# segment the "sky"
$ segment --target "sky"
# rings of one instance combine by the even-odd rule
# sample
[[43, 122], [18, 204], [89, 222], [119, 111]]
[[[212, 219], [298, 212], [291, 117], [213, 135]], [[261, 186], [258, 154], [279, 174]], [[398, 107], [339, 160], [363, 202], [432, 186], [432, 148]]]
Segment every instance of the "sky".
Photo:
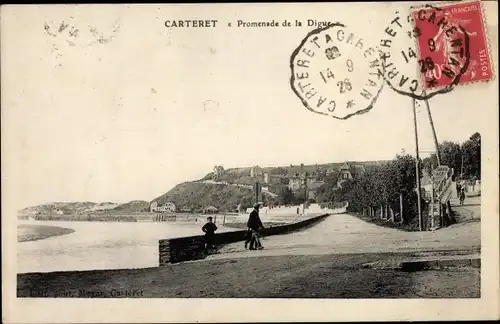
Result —
[[[8, 184], [9, 198], [17, 208], [54, 201], [111, 201], [150, 200], [166, 192], [178, 183], [201, 178], [219, 164], [226, 168], [258, 165], [264, 166], [390, 159], [403, 150], [415, 154], [412, 100], [385, 88], [371, 112], [342, 121], [308, 112], [290, 88], [290, 55], [312, 27], [282, 28], [246, 28], [228, 27], [226, 23], [235, 21], [296, 20], [341, 21], [363, 36], [366, 43], [377, 42], [400, 4], [346, 4], [338, 3], [323, 11], [313, 4], [300, 8], [299, 4], [258, 6], [247, 4], [220, 6], [104, 6], [97, 10], [91, 6], [2, 7], [2, 181]], [[475, 132], [491, 132], [491, 119], [498, 109], [496, 82], [459, 86], [449, 94], [437, 96], [429, 100], [439, 140], [464, 141]], [[420, 150], [433, 150], [433, 139], [423, 102], [418, 102], [417, 113]], [[218, 19], [217, 28], [166, 28], [163, 22], [174, 19]], [[496, 17], [492, 16], [490, 34], [491, 46], [496, 50]], [[76, 38], [70, 35], [71, 27], [80, 29]], [[60, 34], [57, 30], [63, 22], [68, 25]]]

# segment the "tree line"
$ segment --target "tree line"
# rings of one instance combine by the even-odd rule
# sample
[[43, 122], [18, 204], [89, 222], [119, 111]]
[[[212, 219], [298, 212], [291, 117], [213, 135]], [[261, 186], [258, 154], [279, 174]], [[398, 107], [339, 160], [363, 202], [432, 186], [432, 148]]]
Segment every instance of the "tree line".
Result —
[[[348, 211], [370, 217], [375, 217], [393, 223], [404, 225], [415, 224], [417, 213], [416, 170], [416, 158], [403, 152], [387, 163], [371, 169], [360, 176], [343, 182], [340, 188], [337, 187], [337, 176], [330, 177], [323, 186], [317, 189], [314, 202], [320, 203], [337, 203], [345, 201], [349, 202]], [[481, 173], [481, 137], [479, 133], [474, 133], [469, 139], [462, 143], [446, 141], [439, 144], [441, 166], [442, 164], [454, 169], [454, 180], [463, 173], [462, 179], [480, 179]], [[277, 205], [297, 205], [303, 203], [305, 199], [304, 189], [294, 192], [287, 187], [281, 187], [277, 193], [278, 197], [273, 199], [267, 197], [265, 202]], [[431, 156], [419, 161], [420, 167], [419, 177], [422, 178], [424, 172], [430, 175], [433, 169], [438, 166], [436, 154], [431, 154]], [[427, 215], [428, 202], [424, 194], [421, 198], [422, 214]], [[250, 204], [250, 200], [246, 203]]]
[[[481, 179], [481, 138], [480, 134], [476, 132], [469, 139], [462, 143], [458, 143], [447, 141], [445, 141], [439, 144], [440, 160], [441, 164], [454, 169], [454, 180], [460, 178], [464, 179], [477, 180]], [[438, 165], [436, 154], [431, 154], [431, 156], [426, 158], [422, 161], [424, 169], [428, 174]]]
[[[404, 225], [413, 224], [414, 228], [417, 223], [417, 216], [416, 165], [416, 158], [406, 154], [400, 154], [388, 163], [372, 170], [359, 177], [344, 182], [341, 187], [333, 190], [325, 190], [325, 194], [317, 196], [325, 199], [335, 201], [349, 201], [348, 211]], [[454, 169], [455, 178], [468, 179], [480, 179], [481, 173], [481, 138], [479, 133], [474, 133], [468, 140], [462, 143], [457, 143], [446, 141], [439, 144], [441, 164]], [[422, 178], [424, 172], [431, 174], [433, 169], [438, 166], [436, 154], [432, 154], [431, 156], [420, 161], [419, 177]], [[425, 227], [428, 210], [428, 201], [424, 193], [421, 197], [422, 213]], [[451, 215], [447, 215], [444, 223], [448, 224], [454, 221]]]
[[[370, 171], [361, 176], [354, 179], [348, 180], [342, 184], [341, 188], [335, 191], [334, 196], [334, 201], [348, 201], [349, 205], [348, 210], [353, 212], [371, 217], [379, 215], [381, 219], [385, 219], [404, 224], [408, 224], [416, 214], [416, 204], [417, 200], [416, 185], [416, 162], [415, 158], [408, 154], [402, 154], [397, 156], [388, 163]], [[423, 172], [420, 169], [420, 178]]]

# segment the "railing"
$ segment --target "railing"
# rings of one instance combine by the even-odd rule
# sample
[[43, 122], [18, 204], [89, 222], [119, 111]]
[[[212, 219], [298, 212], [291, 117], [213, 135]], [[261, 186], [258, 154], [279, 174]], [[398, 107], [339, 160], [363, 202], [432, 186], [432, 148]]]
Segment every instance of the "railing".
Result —
[[453, 170], [447, 166], [440, 166], [433, 171], [433, 184], [435, 196], [437, 200], [441, 200], [441, 199], [448, 190], [452, 183]]

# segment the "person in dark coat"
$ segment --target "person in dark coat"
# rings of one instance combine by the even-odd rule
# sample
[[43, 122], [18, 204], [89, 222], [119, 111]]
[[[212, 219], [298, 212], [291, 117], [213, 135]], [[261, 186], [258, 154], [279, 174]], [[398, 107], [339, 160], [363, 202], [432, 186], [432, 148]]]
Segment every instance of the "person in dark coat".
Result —
[[457, 198], [460, 198], [461, 186], [460, 182], [457, 179], [456, 186]]
[[247, 232], [247, 238], [245, 242], [245, 249], [248, 245], [250, 242], [250, 250], [259, 249], [264, 249], [260, 241], [259, 232], [263, 229], [263, 225], [260, 219], [259, 213], [260, 203], [256, 203], [253, 210], [250, 214], [247, 224], [248, 231]]
[[463, 187], [460, 192], [460, 198], [459, 196], [460, 204], [461, 205], [465, 204], [464, 203], [465, 197], [465, 190]]
[[208, 217], [207, 219], [207, 223], [202, 227], [202, 230], [205, 234], [205, 253], [208, 253], [208, 248], [215, 248], [214, 241], [215, 231], [217, 230], [217, 226], [213, 223], [213, 219], [212, 217]]

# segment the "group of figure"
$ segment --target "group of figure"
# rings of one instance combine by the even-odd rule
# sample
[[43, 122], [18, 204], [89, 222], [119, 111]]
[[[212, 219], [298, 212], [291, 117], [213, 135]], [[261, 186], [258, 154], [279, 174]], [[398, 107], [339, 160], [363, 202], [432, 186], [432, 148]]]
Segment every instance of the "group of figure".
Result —
[[464, 204], [465, 196], [465, 183], [458, 181], [456, 182], [456, 186], [457, 198], [459, 199], [460, 203], [460, 205], [462, 205]]
[[259, 213], [260, 204], [258, 203], [254, 205], [254, 208], [250, 214], [247, 223], [247, 228], [245, 244], [244, 243], [245, 249], [249, 248], [250, 250], [263, 249], [260, 238], [262, 232], [264, 228], [260, 218]]
[[[245, 249], [249, 248], [251, 250], [259, 250], [263, 249], [260, 238], [264, 228], [259, 215], [260, 204], [258, 203], [254, 205], [254, 208], [250, 214], [247, 223], [247, 230], [245, 240]], [[203, 225], [202, 230], [205, 234], [205, 253], [208, 254], [208, 249], [216, 249], [214, 242], [215, 234], [217, 227], [213, 221], [213, 219], [210, 215], [207, 219], [207, 223]]]

